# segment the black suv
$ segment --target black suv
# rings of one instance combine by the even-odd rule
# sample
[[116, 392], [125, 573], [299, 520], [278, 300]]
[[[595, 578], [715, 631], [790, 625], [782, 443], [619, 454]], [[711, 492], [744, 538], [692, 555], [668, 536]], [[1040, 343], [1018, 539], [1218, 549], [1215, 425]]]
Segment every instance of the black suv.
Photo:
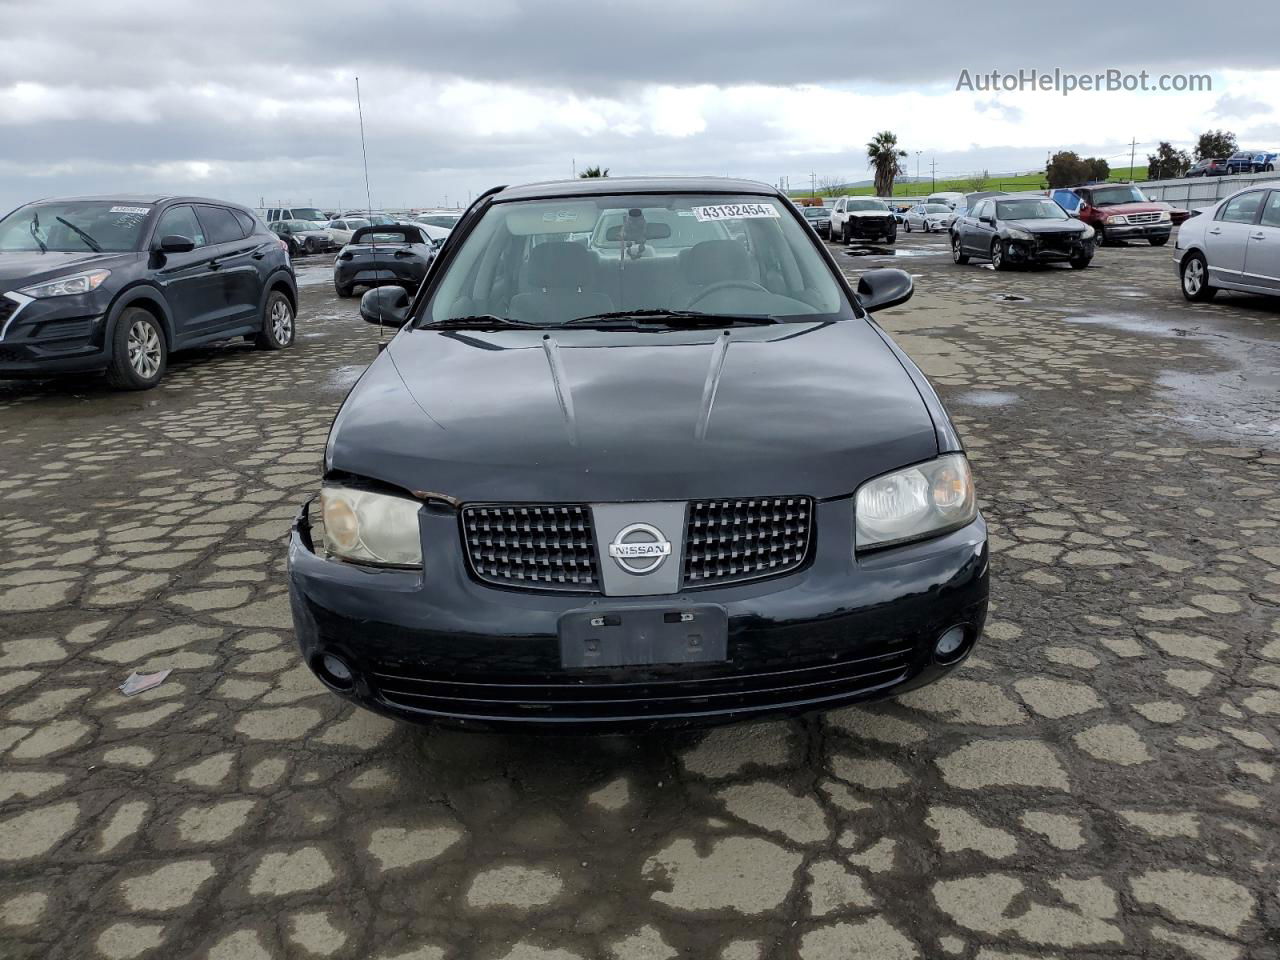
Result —
[[102, 371], [115, 388], [148, 389], [163, 377], [169, 352], [242, 335], [263, 349], [278, 350], [292, 345], [297, 302], [295, 277], [284, 244], [245, 208], [204, 198], [146, 196], [41, 200], [18, 208], [0, 220], [0, 379]]

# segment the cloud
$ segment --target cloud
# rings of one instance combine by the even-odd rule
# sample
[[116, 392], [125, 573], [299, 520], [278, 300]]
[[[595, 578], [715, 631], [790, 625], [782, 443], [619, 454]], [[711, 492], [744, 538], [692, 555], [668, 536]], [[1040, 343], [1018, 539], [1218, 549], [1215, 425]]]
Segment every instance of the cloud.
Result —
[[1219, 98], [1213, 109], [1213, 116], [1220, 118], [1251, 118], [1257, 114], [1268, 113], [1272, 107], [1269, 103], [1246, 95], [1226, 95]]

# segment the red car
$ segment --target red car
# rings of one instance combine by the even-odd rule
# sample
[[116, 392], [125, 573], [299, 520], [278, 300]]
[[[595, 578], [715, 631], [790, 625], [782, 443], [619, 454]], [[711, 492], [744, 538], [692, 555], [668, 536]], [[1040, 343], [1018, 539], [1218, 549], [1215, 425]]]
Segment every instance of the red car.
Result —
[[1101, 183], [1087, 186], [1055, 189], [1051, 195], [1067, 212], [1094, 227], [1100, 245], [1127, 240], [1146, 240], [1153, 246], [1161, 246], [1167, 243], [1173, 227], [1172, 211], [1169, 204], [1150, 202], [1135, 185], [1129, 184], [1114, 184]]

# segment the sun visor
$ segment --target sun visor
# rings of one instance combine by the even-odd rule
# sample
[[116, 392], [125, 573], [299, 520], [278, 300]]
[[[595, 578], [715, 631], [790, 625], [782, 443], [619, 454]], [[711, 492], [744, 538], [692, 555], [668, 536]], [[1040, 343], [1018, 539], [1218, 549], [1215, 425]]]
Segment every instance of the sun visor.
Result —
[[566, 201], [568, 202], [530, 205], [521, 205], [509, 211], [506, 216], [506, 225], [511, 234], [519, 236], [546, 234], [564, 234], [590, 231], [594, 229], [599, 213], [597, 205], [590, 201]]

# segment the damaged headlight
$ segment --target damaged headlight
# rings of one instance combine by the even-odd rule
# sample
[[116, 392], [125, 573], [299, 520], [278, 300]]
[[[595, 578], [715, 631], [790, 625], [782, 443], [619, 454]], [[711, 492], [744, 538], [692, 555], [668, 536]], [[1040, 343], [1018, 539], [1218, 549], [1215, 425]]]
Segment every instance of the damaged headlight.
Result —
[[855, 499], [855, 550], [862, 550], [902, 543], [940, 534], [964, 526], [973, 521], [977, 514], [976, 497], [971, 473], [966, 456], [957, 453], [945, 455], [931, 461], [887, 474], [869, 481], [858, 489]]
[[320, 497], [323, 549], [328, 555], [355, 562], [401, 567], [422, 567], [422, 551], [418, 516], [421, 504], [409, 498], [333, 485], [324, 485]]
[[1017, 228], [1008, 228], [1007, 232], [1009, 239], [1028, 242], [1035, 240], [1031, 232]]

